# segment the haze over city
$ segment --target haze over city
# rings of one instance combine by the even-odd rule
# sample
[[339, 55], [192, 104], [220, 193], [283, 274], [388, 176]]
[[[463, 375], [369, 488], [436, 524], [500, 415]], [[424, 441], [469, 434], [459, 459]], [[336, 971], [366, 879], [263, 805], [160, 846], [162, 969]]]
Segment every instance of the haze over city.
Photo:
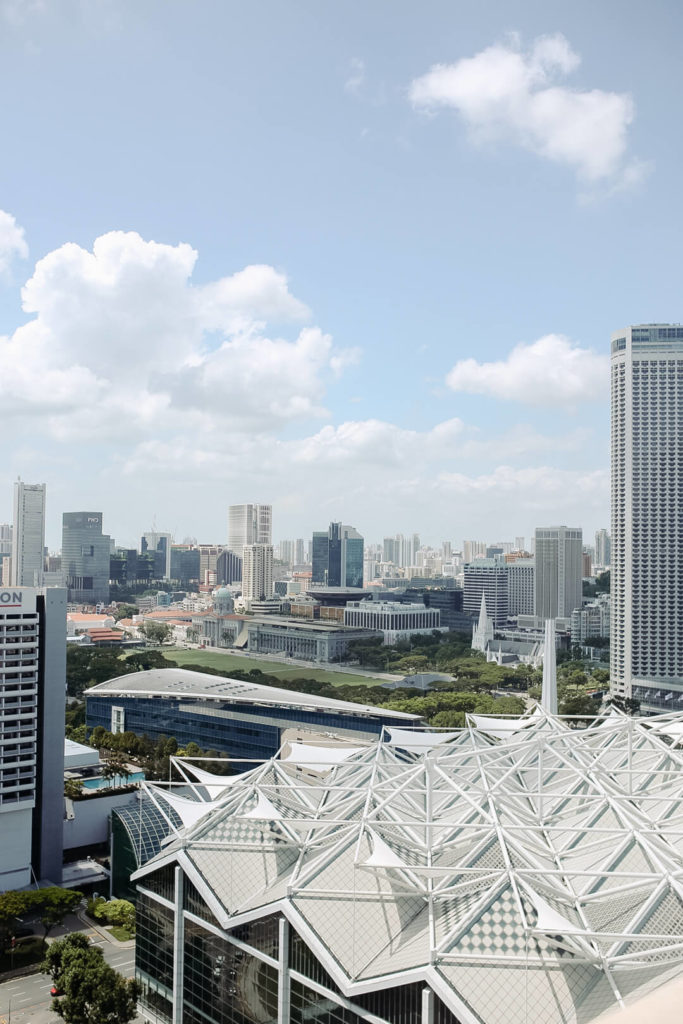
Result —
[[[354, 523], [368, 538], [417, 530], [425, 540], [528, 535], [538, 523], [580, 523], [587, 537], [608, 521], [608, 343], [610, 332], [635, 321], [676, 319], [680, 302], [678, 262], [678, 136], [678, 49], [681, 9], [669, 3], [588, 5], [389, 3], [250, 5], [112, 2], [47, 4], [5, 0], [0, 6], [0, 80], [5, 95], [17, 97], [0, 114], [7, 155], [0, 170], [0, 393], [10, 443], [0, 453], [2, 477], [47, 482], [47, 543], [59, 547], [62, 510], [103, 509], [107, 533], [130, 545], [150, 526], [223, 543], [227, 504], [250, 499], [273, 503], [275, 537], [305, 536], [331, 519]], [[11, 519], [11, 488], [0, 495], [0, 521]]]

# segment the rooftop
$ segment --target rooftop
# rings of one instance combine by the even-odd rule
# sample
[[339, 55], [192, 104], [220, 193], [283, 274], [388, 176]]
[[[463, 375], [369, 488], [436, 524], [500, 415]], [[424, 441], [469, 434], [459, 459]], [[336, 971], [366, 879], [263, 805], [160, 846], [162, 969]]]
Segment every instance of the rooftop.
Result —
[[419, 716], [372, 706], [238, 680], [206, 673], [171, 668], [148, 670], [121, 676], [101, 683], [85, 691], [87, 696], [171, 697], [175, 699], [189, 698], [237, 703], [336, 711], [364, 717], [369, 714], [405, 719], [408, 724], [416, 724], [420, 722]]
[[[182, 818], [174, 840], [133, 877], [144, 885], [145, 875], [167, 863], [178, 863], [192, 876], [221, 926], [227, 929], [281, 910], [346, 996], [422, 981], [433, 988], [462, 1024], [589, 1024], [614, 1007], [627, 1005], [683, 974], [683, 750], [683, 713], [634, 720], [613, 711], [582, 730], [539, 709], [519, 718], [470, 717], [467, 728], [445, 732], [385, 728], [381, 742], [324, 764], [319, 751], [299, 749], [234, 778], [211, 775], [188, 760], [175, 760], [186, 780], [195, 780], [195, 800], [177, 795], [166, 785], [147, 785], [147, 792], [170, 822]], [[309, 781], [295, 769], [313, 761], [325, 778]]]

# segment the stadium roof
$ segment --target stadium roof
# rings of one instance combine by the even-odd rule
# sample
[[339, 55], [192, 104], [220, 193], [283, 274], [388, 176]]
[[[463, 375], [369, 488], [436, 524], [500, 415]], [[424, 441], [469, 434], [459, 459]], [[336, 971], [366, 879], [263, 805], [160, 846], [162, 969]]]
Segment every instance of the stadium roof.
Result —
[[[324, 770], [319, 751], [294, 751], [287, 765], [277, 759], [229, 780], [197, 771], [186, 758], [176, 762], [186, 780], [196, 779], [194, 803], [157, 784], [145, 787], [160, 809], [174, 810], [187, 824], [159, 855], [133, 877], [144, 887], [145, 874], [172, 860], [181, 864], [224, 929], [282, 910], [346, 996], [425, 980], [463, 1024], [500, 1021], [510, 1024], [585, 1024], [683, 974], [683, 790], [681, 786], [683, 713], [635, 720], [613, 711], [582, 730], [540, 709], [517, 720], [485, 718], [449, 734], [421, 733], [421, 744], [410, 740], [410, 730], [385, 730], [380, 742]], [[310, 758], [321, 775], [312, 781], [290, 764]]]
[[103, 682], [85, 691], [86, 696], [147, 697], [171, 697], [177, 699], [189, 698], [215, 701], [283, 707], [336, 712], [365, 717], [369, 714], [394, 719], [405, 719], [408, 724], [419, 723], [420, 717], [412, 714], [290, 690], [233, 679], [206, 673], [171, 668], [167, 669], [153, 669], [125, 675]]

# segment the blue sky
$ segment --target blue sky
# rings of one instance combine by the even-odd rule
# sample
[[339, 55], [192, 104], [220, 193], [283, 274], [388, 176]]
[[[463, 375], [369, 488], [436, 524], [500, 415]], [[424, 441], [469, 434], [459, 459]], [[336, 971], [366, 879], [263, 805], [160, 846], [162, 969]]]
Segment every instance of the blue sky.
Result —
[[335, 518], [354, 524], [368, 539], [417, 530], [427, 541], [512, 538], [550, 521], [581, 525], [588, 534], [608, 523], [608, 345], [610, 332], [632, 322], [680, 319], [681, 7], [671, 2], [372, 2], [165, 0], [0, 0], [0, 129], [4, 143], [0, 177], [0, 396], [9, 443], [0, 450], [0, 520], [10, 518], [12, 478], [48, 483], [48, 540], [58, 547], [62, 510], [102, 509], [106, 530], [127, 544], [152, 526], [214, 542], [226, 540], [226, 505], [251, 500], [273, 502], [275, 538], [308, 534]]

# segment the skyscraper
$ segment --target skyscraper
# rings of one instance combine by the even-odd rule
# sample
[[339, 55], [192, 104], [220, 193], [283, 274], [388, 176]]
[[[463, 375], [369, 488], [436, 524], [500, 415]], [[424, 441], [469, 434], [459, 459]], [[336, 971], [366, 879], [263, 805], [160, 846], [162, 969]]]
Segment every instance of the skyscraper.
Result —
[[102, 512], [73, 512], [63, 514], [62, 549], [62, 568], [70, 602], [90, 604], [109, 603], [110, 554], [110, 536], [102, 534]]
[[171, 578], [171, 550], [173, 539], [171, 534], [158, 532], [154, 531], [144, 533], [141, 538], [140, 547], [140, 553], [144, 555], [147, 551], [157, 556], [155, 567], [159, 572], [158, 578], [162, 577], [167, 580]]
[[21, 586], [0, 590], [0, 798], [0, 891], [30, 886], [37, 878], [60, 884], [62, 871], [64, 740], [66, 629], [66, 594], [63, 589], [53, 588], [42, 591]]
[[45, 540], [45, 507], [46, 489], [45, 484], [26, 484], [19, 480], [14, 485], [13, 533], [12, 546], [11, 585], [37, 587], [42, 583]]
[[318, 586], [359, 588], [363, 585], [364, 539], [354, 527], [332, 522], [326, 532], [314, 532], [312, 544], [312, 587]]
[[595, 538], [595, 564], [604, 568], [609, 567], [611, 560], [611, 540], [609, 532], [604, 528], [596, 531]]
[[561, 618], [569, 619], [573, 610], [582, 606], [582, 560], [583, 546], [581, 528], [555, 527], [535, 528], [535, 617], [543, 620]]
[[630, 327], [611, 335], [611, 501], [611, 593], [612, 597], [611, 656], [611, 684], [614, 694], [639, 699], [643, 710], [676, 710], [683, 707], [683, 633], [681, 629], [681, 602], [683, 598], [683, 395], [683, 325], [648, 324]]
[[241, 557], [243, 548], [247, 545], [258, 544], [272, 545], [272, 505], [240, 504], [228, 506], [228, 548]]
[[242, 587], [242, 597], [247, 602], [264, 600], [273, 597], [273, 549], [271, 545], [261, 544], [252, 544], [243, 546]]

